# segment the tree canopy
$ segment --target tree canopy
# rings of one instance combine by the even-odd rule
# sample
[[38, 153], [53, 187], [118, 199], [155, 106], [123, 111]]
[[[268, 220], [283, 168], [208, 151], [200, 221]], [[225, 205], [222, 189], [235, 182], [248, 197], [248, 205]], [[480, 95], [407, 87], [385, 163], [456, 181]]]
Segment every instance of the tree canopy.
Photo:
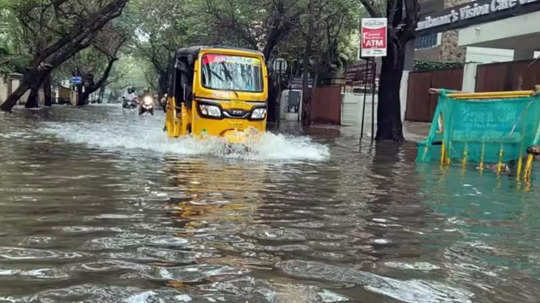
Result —
[[[28, 80], [27, 89], [36, 90], [51, 74], [55, 83], [68, 80], [73, 75], [77, 73], [87, 76], [91, 82], [117, 89], [142, 85], [155, 89], [161, 93], [165, 92], [175, 53], [178, 48], [197, 44], [224, 45], [257, 49], [263, 52], [269, 61], [278, 56], [296, 62], [296, 69], [306, 69], [313, 74], [315, 66], [322, 79], [339, 73], [346, 64], [356, 59], [358, 45], [351, 44], [358, 32], [362, 6], [358, 0], [264, 0], [259, 2], [247, 0], [91, 0], [86, 1], [66, 0], [0, 0], [0, 37], [6, 38], [0, 41], [0, 70], [24, 72], [46, 67], [46, 72]], [[95, 22], [97, 16], [103, 16], [101, 22]], [[103, 49], [112, 44], [111, 49]]]

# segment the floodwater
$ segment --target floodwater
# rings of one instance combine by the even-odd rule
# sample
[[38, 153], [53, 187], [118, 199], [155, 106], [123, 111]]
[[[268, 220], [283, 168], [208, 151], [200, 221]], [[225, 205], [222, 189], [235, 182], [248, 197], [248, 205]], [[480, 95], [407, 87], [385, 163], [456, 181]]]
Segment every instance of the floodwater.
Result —
[[15, 114], [0, 114], [0, 302], [387, 302], [538, 302], [540, 298], [540, 186], [538, 168], [530, 185], [518, 183], [510, 176], [497, 177], [489, 171], [480, 176], [473, 166], [465, 171], [457, 167], [441, 170], [437, 164], [415, 165], [415, 144], [409, 143], [399, 148], [388, 145], [371, 146], [368, 140], [359, 146], [356, 132], [343, 128], [312, 128], [304, 133], [270, 134], [251, 151], [226, 152], [220, 141], [201, 142], [191, 139], [168, 139], [163, 131], [163, 114], [140, 118], [133, 112], [124, 113], [116, 106], [89, 106], [81, 109], [61, 106], [35, 111], [16, 110]]

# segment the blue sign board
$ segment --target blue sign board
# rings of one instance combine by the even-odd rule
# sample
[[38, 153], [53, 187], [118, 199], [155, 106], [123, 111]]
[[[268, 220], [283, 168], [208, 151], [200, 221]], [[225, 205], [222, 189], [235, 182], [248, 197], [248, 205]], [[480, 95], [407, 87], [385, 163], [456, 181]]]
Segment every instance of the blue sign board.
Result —
[[81, 84], [82, 82], [82, 77], [78, 76], [76, 76], [72, 78], [72, 83], [75, 84]]

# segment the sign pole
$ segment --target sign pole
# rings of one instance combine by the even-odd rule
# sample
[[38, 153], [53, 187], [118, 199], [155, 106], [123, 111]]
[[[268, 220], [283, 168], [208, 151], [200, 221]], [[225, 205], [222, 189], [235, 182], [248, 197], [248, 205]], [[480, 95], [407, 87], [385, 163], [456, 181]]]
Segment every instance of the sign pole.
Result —
[[[370, 72], [371, 97], [372, 101], [371, 108], [371, 142], [373, 143], [375, 136], [375, 105], [376, 79], [376, 73], [377, 73], [375, 57], [385, 57], [387, 54], [388, 35], [387, 30], [387, 18], [362, 18], [361, 41], [361, 56], [367, 59], [367, 63], [366, 72]], [[363, 137], [364, 117], [364, 111], [362, 115], [362, 123], [361, 138]], [[364, 110], [366, 101], [364, 95]]]
[[277, 114], [277, 130], [279, 131], [281, 115], [281, 98], [282, 94], [281, 89], [281, 70], [278, 74], [278, 99], [277, 106], [278, 109]]
[[372, 108], [371, 127], [371, 142], [373, 143], [375, 135], [374, 133], [375, 125], [374, 127], [375, 115], [375, 107], [374, 102], [375, 102], [376, 82], [375, 80], [376, 76], [376, 63], [375, 58], [372, 58], [371, 72], [372, 76], [371, 81]]
[[361, 129], [360, 142], [363, 137], [364, 133], [364, 126], [365, 114], [366, 104], [367, 92], [366, 85], [368, 81], [366, 72], [368, 69], [368, 62], [366, 59], [365, 67], [362, 72], [363, 72], [363, 79], [362, 83], [364, 87], [363, 88], [364, 93], [363, 100], [362, 118], [361, 121]]
[[286, 73], [288, 66], [286, 59], [282, 58], [276, 58], [272, 63], [272, 68], [275, 73], [277, 73], [278, 90], [277, 99], [276, 97], [277, 102], [276, 103], [277, 105], [276, 122], [278, 130], [279, 130], [280, 121], [281, 117], [281, 94], [282, 96], [281, 87], [281, 78], [282, 74]]

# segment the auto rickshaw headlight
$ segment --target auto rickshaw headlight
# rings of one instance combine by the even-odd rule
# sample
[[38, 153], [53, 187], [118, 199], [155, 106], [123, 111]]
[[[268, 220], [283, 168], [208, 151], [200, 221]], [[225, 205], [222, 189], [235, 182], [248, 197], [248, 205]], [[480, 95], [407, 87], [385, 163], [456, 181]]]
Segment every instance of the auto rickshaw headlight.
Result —
[[221, 110], [218, 106], [205, 104], [200, 104], [199, 106], [201, 115], [206, 117], [219, 118], [221, 117]]
[[251, 119], [257, 120], [261, 120], [266, 118], [267, 110], [268, 109], [264, 108], [260, 107], [262, 108], [257, 108], [253, 110], [251, 115]]

